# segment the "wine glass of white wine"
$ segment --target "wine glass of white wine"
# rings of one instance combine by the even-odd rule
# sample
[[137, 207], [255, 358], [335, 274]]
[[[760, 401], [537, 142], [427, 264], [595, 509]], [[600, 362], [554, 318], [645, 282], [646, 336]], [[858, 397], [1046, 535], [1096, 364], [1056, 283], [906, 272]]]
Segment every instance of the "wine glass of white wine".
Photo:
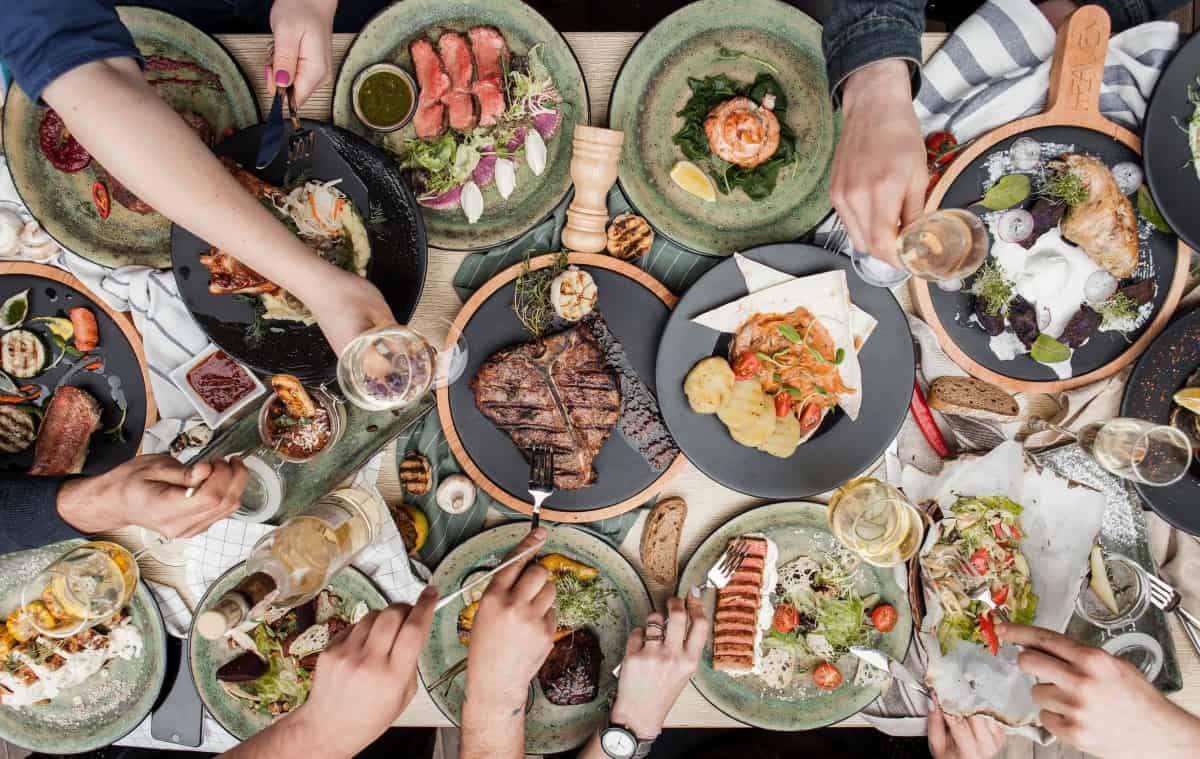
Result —
[[869, 284], [881, 287], [891, 287], [913, 276], [942, 284], [947, 289], [959, 286], [962, 280], [978, 270], [986, 258], [989, 242], [987, 229], [975, 214], [966, 210], [949, 208], [924, 214], [900, 231], [897, 243], [897, 252], [902, 269], [897, 269], [882, 261], [851, 249], [850, 253], [856, 273]]
[[347, 400], [359, 408], [376, 411], [407, 408], [417, 402], [432, 389], [450, 385], [464, 373], [469, 353], [466, 341], [457, 325], [443, 319], [426, 319], [420, 332], [410, 326], [392, 325], [376, 328], [356, 337], [340, 355], [337, 370], [338, 383]]
[[68, 637], [82, 630], [110, 619], [130, 601], [140, 575], [138, 566], [132, 554], [122, 546], [106, 541], [94, 541], [72, 548], [23, 586], [21, 602], [25, 618], [40, 634], [56, 638]]
[[1121, 417], [1089, 425], [1081, 430], [1078, 436], [1079, 445], [1106, 470], [1119, 477], [1150, 486], [1165, 486], [1173, 484], [1184, 476], [1192, 462], [1192, 452], [1189, 438], [1184, 432], [1169, 425], [1162, 425], [1139, 419]]
[[925, 524], [916, 508], [899, 490], [887, 483], [867, 477], [850, 481], [833, 493], [828, 509], [828, 518], [831, 531], [840, 542], [868, 563], [884, 567], [895, 566], [906, 561], [914, 555], [920, 546]]

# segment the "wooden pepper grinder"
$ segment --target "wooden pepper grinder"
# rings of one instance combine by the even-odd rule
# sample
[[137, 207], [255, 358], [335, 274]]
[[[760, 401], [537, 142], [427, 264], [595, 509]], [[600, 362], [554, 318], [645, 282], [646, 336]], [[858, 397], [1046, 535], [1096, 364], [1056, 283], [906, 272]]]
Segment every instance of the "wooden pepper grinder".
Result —
[[595, 253], [603, 251], [607, 245], [606, 228], [608, 218], [607, 195], [617, 178], [619, 158], [623, 141], [623, 132], [578, 124], [574, 129], [573, 152], [570, 170], [575, 190], [574, 197], [567, 211], [567, 220], [562, 235], [563, 246], [572, 251]]

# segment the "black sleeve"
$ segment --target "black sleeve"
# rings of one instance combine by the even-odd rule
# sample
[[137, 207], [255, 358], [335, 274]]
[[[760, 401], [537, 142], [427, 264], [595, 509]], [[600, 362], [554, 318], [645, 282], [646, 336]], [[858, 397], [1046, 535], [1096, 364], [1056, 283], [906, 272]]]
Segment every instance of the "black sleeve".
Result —
[[1161, 18], [1171, 11], [1186, 4], [1188, 0], [1084, 0], [1083, 5], [1092, 4], [1101, 6], [1109, 13], [1112, 23], [1112, 31], [1116, 33], [1137, 25]]
[[57, 497], [60, 485], [67, 478], [55, 477], [37, 477], [26, 475], [0, 475], [0, 554], [36, 547], [85, 536], [62, 519], [57, 510]]

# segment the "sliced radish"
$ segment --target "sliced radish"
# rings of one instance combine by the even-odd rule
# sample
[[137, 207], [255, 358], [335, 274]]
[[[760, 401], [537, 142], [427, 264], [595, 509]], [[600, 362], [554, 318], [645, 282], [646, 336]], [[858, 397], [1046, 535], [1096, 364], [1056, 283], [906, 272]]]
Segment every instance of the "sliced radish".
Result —
[[501, 158], [496, 161], [494, 169], [495, 180], [497, 188], [502, 197], [506, 199], [511, 195], [515, 188], [515, 167], [512, 161], [506, 158]]
[[1034, 232], [1035, 220], [1031, 213], [1023, 209], [1011, 209], [1001, 214], [997, 221], [997, 234], [1002, 241], [1010, 243], [1020, 243], [1026, 240]]
[[1108, 300], [1118, 290], [1119, 281], [1106, 271], [1097, 271], [1090, 275], [1085, 282], [1085, 297], [1089, 304], [1096, 305]]
[[463, 185], [460, 200], [461, 206], [467, 219], [470, 224], [476, 223], [482, 214], [484, 204], [482, 194], [478, 186], [472, 181], [468, 181]]
[[1022, 137], [1014, 142], [1009, 149], [1009, 154], [1013, 167], [1020, 171], [1028, 171], [1036, 168], [1041, 160], [1041, 147], [1038, 141], [1029, 137]]
[[544, 172], [546, 167], [547, 151], [546, 146], [540, 134], [535, 130], [528, 130], [525, 136], [525, 160], [534, 175], [539, 176]]
[[1111, 168], [1111, 172], [1122, 194], [1129, 195], [1137, 191], [1143, 181], [1143, 172], [1140, 166], [1132, 162], [1123, 162], [1115, 165]]

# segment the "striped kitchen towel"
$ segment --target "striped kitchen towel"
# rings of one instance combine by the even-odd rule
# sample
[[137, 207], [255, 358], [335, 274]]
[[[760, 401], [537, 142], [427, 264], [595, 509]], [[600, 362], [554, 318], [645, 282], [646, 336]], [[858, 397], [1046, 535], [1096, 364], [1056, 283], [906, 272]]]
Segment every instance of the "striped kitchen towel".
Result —
[[[914, 105], [924, 133], [947, 129], [963, 142], [1018, 118], [1036, 114], [1045, 108], [1051, 63], [1056, 40], [1055, 31], [1031, 0], [990, 0], [963, 23], [924, 66], [920, 91]], [[1112, 37], [1108, 48], [1099, 107], [1106, 117], [1136, 132], [1140, 125], [1156, 81], [1180, 41], [1177, 23], [1153, 22], [1134, 27]]]

